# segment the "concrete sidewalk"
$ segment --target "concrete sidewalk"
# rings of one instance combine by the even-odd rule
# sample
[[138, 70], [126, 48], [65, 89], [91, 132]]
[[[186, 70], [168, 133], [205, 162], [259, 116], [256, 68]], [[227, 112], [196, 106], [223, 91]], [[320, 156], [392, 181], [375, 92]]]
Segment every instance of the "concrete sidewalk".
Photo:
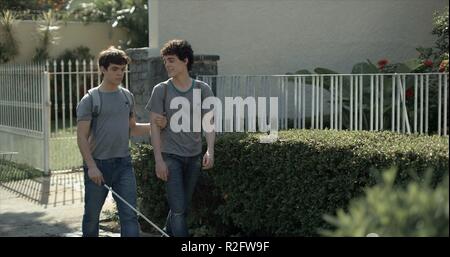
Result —
[[[84, 178], [82, 172], [56, 174], [51, 176], [10, 182], [0, 184], [0, 236], [13, 237], [48, 237], [71, 236], [81, 236], [81, 224], [84, 207]], [[102, 210], [114, 210], [115, 203], [110, 192]], [[116, 237], [121, 234], [100, 230], [100, 236], [107, 237]], [[101, 220], [106, 218], [102, 211]]]

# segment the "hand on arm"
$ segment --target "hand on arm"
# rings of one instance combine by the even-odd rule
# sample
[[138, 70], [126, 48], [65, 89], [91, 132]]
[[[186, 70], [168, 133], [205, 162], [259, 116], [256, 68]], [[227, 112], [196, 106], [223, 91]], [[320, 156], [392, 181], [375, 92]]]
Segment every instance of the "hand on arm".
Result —
[[[131, 136], [144, 136], [148, 134], [152, 135], [151, 134], [151, 123], [136, 123], [136, 120], [134, 114], [130, 119], [130, 132]], [[160, 115], [156, 118], [154, 123], [161, 129], [165, 128], [167, 124], [167, 120], [165, 116]]]

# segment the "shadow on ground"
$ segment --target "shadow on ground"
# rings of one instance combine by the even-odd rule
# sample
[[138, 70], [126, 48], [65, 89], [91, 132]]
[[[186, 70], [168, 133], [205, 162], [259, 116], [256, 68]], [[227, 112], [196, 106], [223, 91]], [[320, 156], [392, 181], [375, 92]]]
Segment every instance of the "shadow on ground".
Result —
[[66, 233], [70, 233], [74, 231], [62, 222], [56, 222], [44, 217], [46, 213], [42, 212], [20, 212], [8, 213], [9, 212], [0, 214], [0, 220], [2, 221], [0, 224], [0, 235], [3, 237], [51, 237], [63, 236]]
[[57, 174], [50, 176], [44, 176], [27, 179], [16, 180], [5, 182], [0, 182], [0, 187], [8, 191], [13, 193], [17, 196], [39, 205], [46, 207], [52, 207], [82, 203], [84, 200], [83, 172], [71, 172], [73, 173]]

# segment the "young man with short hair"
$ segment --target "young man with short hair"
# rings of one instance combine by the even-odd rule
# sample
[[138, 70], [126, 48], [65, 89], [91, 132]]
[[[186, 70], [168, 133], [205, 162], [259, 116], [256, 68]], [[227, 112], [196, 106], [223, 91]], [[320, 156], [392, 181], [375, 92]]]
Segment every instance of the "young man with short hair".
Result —
[[[205, 133], [207, 144], [207, 150], [202, 159], [202, 131], [194, 131], [194, 127], [202, 127], [194, 117], [194, 109], [200, 107], [202, 116], [211, 115], [212, 111], [202, 108], [202, 100], [213, 95], [211, 88], [204, 82], [191, 78], [188, 73], [192, 66], [194, 57], [192, 48], [186, 40], [171, 40], [165, 44], [161, 50], [161, 54], [167, 72], [170, 79], [155, 86], [146, 108], [150, 112], [151, 130], [152, 136], [151, 141], [153, 146], [156, 172], [157, 177], [165, 181], [168, 201], [170, 208], [165, 227], [167, 233], [172, 236], [180, 236], [185, 237], [189, 236], [186, 220], [191, 198], [201, 171], [201, 164], [206, 169], [212, 168], [214, 163], [214, 147], [215, 135], [213, 129]], [[179, 112], [184, 112], [189, 118], [189, 124], [187, 131], [174, 128], [179, 123], [175, 118], [179, 116]], [[165, 115], [171, 124], [162, 130], [154, 122]], [[180, 99], [189, 104], [188, 110], [179, 107], [171, 108], [171, 102]], [[201, 101], [194, 102], [194, 94], [201, 92]]]
[[[129, 59], [124, 51], [111, 47], [99, 53], [98, 66], [102, 74], [102, 83], [97, 87], [92, 89], [82, 98], [77, 107], [77, 141], [83, 160], [85, 192], [85, 201], [82, 227], [83, 237], [97, 237], [99, 233], [99, 216], [105, 200], [108, 194], [108, 189], [103, 186], [104, 182], [134, 207], [136, 207], [136, 181], [132, 166], [129, 148], [129, 135], [150, 135], [150, 123], [136, 123], [134, 108], [134, 98], [131, 92], [120, 86], [122, 82]], [[118, 209], [121, 228], [121, 236], [128, 237], [138, 237], [140, 232], [136, 213], [129, 207], [114, 195]], [[154, 119], [157, 126], [165, 127], [166, 119]]]

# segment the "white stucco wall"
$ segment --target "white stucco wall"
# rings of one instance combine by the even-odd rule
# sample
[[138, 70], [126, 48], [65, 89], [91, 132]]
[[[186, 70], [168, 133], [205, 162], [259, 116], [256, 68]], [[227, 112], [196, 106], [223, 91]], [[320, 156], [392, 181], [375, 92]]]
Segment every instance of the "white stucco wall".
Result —
[[[93, 22], [92, 23], [84, 24], [81, 22], [61, 22], [60, 26], [55, 35], [58, 37], [57, 44], [49, 46], [49, 53], [50, 57], [56, 57], [66, 50], [69, 49], [73, 49], [80, 46], [85, 46], [89, 48], [91, 54], [95, 56], [102, 50], [112, 45], [116, 46], [120, 45], [120, 40], [126, 40], [127, 34], [125, 30], [120, 28], [112, 28], [110, 24]], [[18, 21], [13, 25], [14, 36], [18, 43], [19, 53], [12, 62], [17, 63], [23, 63], [31, 60], [35, 53], [35, 49], [39, 46], [39, 37], [37, 32], [38, 24], [33, 21]]]
[[353, 65], [368, 58], [374, 61], [384, 58], [394, 61], [402, 61], [417, 56], [415, 48], [421, 46], [432, 46], [435, 38], [431, 35], [432, 25], [432, 15], [435, 10], [441, 10], [449, 2], [442, 0], [150, 0], [151, 23], [150, 28], [151, 47], [160, 48], [164, 42], [175, 37], [189, 40], [197, 54], [216, 54], [220, 56], [219, 67], [219, 74], [283, 74], [306, 68], [311, 70], [318, 66], [330, 68], [340, 72], [350, 72]]

